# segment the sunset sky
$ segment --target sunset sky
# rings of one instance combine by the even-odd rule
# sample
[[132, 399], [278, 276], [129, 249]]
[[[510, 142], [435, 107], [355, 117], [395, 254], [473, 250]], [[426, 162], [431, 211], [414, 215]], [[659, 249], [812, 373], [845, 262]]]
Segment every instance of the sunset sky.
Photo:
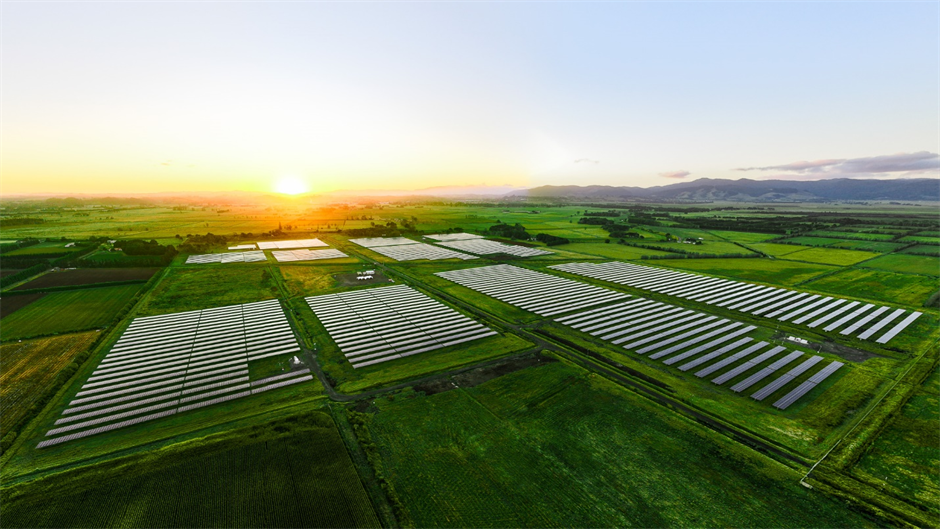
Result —
[[0, 193], [127, 193], [177, 191], [270, 191], [280, 182], [317, 192], [345, 189], [411, 189], [444, 185], [492, 185], [593, 184], [655, 186], [699, 178], [938, 177], [940, 132], [940, 35], [938, 2], [626, 3], [225, 3], [16, 3], [2, 3], [2, 139]]

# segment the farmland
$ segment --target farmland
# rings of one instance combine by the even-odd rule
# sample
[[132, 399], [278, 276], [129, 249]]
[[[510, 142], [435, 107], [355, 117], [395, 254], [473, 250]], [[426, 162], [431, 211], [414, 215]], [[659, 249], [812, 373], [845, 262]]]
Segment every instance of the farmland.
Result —
[[[58, 372], [78, 370], [70, 383], [52, 390], [0, 459], [4, 519], [31, 526], [742, 526], [842, 526], [897, 525], [893, 513], [874, 520], [838, 501], [814, 479], [812, 491], [796, 485], [808, 468], [835, 445], [855, 447], [852, 429], [865, 414], [891, 413], [883, 397], [915, 361], [928, 361], [937, 344], [937, 246], [900, 238], [937, 235], [917, 208], [844, 205], [781, 205], [754, 208], [735, 205], [627, 205], [605, 217], [632, 233], [621, 242], [606, 226], [578, 223], [591, 205], [423, 203], [410, 199], [381, 204], [285, 205], [281, 210], [235, 205], [218, 208], [131, 207], [81, 218], [49, 217], [47, 226], [15, 226], [17, 234], [120, 238], [137, 237], [188, 248], [162, 268], [132, 266], [138, 257], [100, 250], [74, 270], [46, 272], [3, 296], [3, 370], [39, 387]], [[124, 383], [102, 363], [127, 332], [132, 319], [275, 300], [286, 309], [278, 332], [298, 336], [305, 347], [239, 364], [250, 380], [281, 376], [294, 369], [293, 356], [310, 369], [307, 382], [100, 432], [92, 414], [78, 431], [89, 435], [38, 448], [38, 442], [66, 434], [70, 407], [87, 406], [86, 385]], [[556, 265], [601, 266], [612, 261], [651, 268], [654, 275], [670, 270], [705, 274], [695, 281], [742, 280], [839, 300], [840, 312], [825, 316], [800, 298], [801, 316], [786, 322], [649, 289], [566, 272]], [[934, 501], [940, 478], [925, 450], [924, 432], [936, 424], [930, 384], [904, 407], [904, 417], [926, 417], [922, 423], [894, 422], [850, 465], [831, 472], [889, 482], [887, 507]], [[428, 298], [460, 313], [459, 325], [497, 333], [431, 349], [426, 340], [465, 328], [431, 327], [405, 304], [364, 307], [360, 325], [333, 336], [305, 298], [337, 294], [347, 309], [381, 286], [421, 292], [424, 312]], [[386, 223], [406, 220], [417, 228], [387, 233], [430, 245], [421, 251], [450, 249], [422, 236], [460, 231], [550, 253], [523, 258], [484, 254], [472, 259], [398, 261], [350, 241], [384, 235]], [[721, 364], [709, 378], [729, 376], [721, 386], [661, 354], [692, 355], [723, 326], [745, 332], [748, 342], [788, 352], [749, 364]], [[277, 263], [269, 253], [257, 263], [187, 264], [189, 256], [226, 253], [232, 244], [318, 238], [350, 258]], [[614, 304], [640, 302], [633, 341], [651, 339], [656, 324], [665, 348], [644, 354], [555, 320], [568, 311], [623, 311]], [[214, 400], [218, 385], [235, 392], [239, 375], [212, 372], [245, 332], [220, 322], [206, 383], [186, 394]], [[487, 288], [446, 278], [498, 264], [579, 284], [493, 277]], [[158, 382], [138, 401], [114, 395], [117, 414], [173, 403], [170, 382]], [[68, 365], [80, 347], [46, 359], [55, 342], [101, 336], [105, 347], [80, 366]], [[568, 244], [494, 236], [487, 231], [497, 222], [570, 239]], [[845, 364], [785, 410], [770, 405], [835, 362]], [[801, 359], [742, 392], [730, 390], [794, 352]], [[50, 333], [90, 325], [103, 331], [10, 343], [27, 333]], [[152, 364], [187, 352], [171, 335]], [[850, 330], [848, 317], [863, 309], [874, 318]], [[345, 308], [328, 303], [320, 308], [327, 323]], [[910, 317], [902, 332], [883, 343], [874, 341]], [[824, 357], [812, 370], [795, 372], [810, 355]], [[350, 363], [361, 354], [381, 356], [379, 363]], [[121, 322], [114, 318], [131, 299], [139, 299]], [[793, 370], [793, 379], [782, 387], [771, 380]], [[671, 238], [701, 238], [702, 245], [667, 241]], [[185, 333], [186, 326], [167, 323], [166, 333]], [[762, 402], [748, 396], [767, 387], [769, 395]], [[858, 336], [883, 319], [885, 323], [865, 339]], [[344, 353], [350, 343], [376, 350]], [[537, 350], [549, 361], [526, 365]], [[59, 491], [54, 502], [38, 503], [51, 490]], [[373, 280], [356, 279], [366, 269], [375, 269]], [[774, 289], [738, 295], [775, 296]], [[171, 510], [168, 503], [205, 507]], [[320, 410], [331, 409], [339, 429]], [[730, 288], [767, 288], [718, 282]], [[8, 372], [7, 359], [24, 359]], [[292, 230], [271, 236], [281, 223]], [[870, 211], [882, 215], [858, 224]], [[787, 332], [808, 343], [785, 340]], [[150, 380], [131, 371], [129, 380]]]
[[15, 339], [96, 328], [109, 324], [140, 289], [140, 285], [123, 285], [50, 293], [8, 316], [2, 319], [4, 340]]
[[24, 415], [41, 392], [47, 390], [46, 386], [55, 379], [60, 370], [72, 360], [74, 356], [87, 349], [99, 334], [95, 332], [87, 332], [0, 345], [0, 439]]
[[828, 499], [792, 485], [798, 475], [782, 465], [759, 461], [726, 440], [695, 428], [692, 423], [671, 416], [609, 382], [558, 361], [507, 375], [471, 388], [457, 389], [425, 397], [409, 395], [375, 401], [375, 414], [366, 414], [363, 422], [378, 445], [382, 465], [415, 524], [420, 527], [567, 526], [661, 527], [665, 526], [864, 527], [874, 524]]
[[143, 282], [151, 278], [159, 270], [154, 268], [130, 268], [108, 269], [101, 268], [97, 269], [70, 270], [46, 273], [13, 289], [14, 290], [25, 290], [87, 285], [101, 283], [131, 281], [139, 281]]
[[74, 470], [9, 489], [4, 495], [4, 527], [202, 527], [209, 526], [244, 527], [380, 527], [379, 522], [331, 418], [322, 412], [307, 413], [214, 435], [151, 452], [118, 459], [102, 465]]

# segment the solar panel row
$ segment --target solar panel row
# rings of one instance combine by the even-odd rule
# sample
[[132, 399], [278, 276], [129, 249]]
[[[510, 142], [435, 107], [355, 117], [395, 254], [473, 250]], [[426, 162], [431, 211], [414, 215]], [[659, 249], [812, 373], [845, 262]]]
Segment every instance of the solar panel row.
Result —
[[458, 259], [464, 260], [477, 259], [478, 257], [471, 255], [454, 251], [449, 249], [422, 243], [416, 243], [412, 244], [377, 246], [368, 248], [375, 252], [398, 261], [429, 260]]
[[630, 297], [625, 294], [543, 273], [509, 265], [493, 265], [488, 266], [441, 272], [436, 275], [523, 309], [544, 316], [555, 315]]
[[309, 297], [305, 300], [353, 367], [357, 368], [446, 347], [493, 335], [497, 333], [449, 307], [405, 285], [397, 285]]
[[435, 240], [440, 241], [455, 241], [459, 240], [482, 239], [482, 236], [468, 233], [462, 233], [442, 234], [438, 234], [426, 235], [425, 237]]
[[[679, 297], [752, 314], [805, 325], [812, 328], [821, 326], [845, 313], [849, 314], [824, 327], [825, 331], [830, 332], [846, 326], [839, 334], [846, 335], [854, 333], [889, 309], [869, 304], [859, 306], [860, 302], [800, 292], [792, 290], [699, 275], [690, 273], [620, 262], [598, 263], [572, 263], [556, 265], [549, 268]], [[908, 316], [878, 338], [877, 343], [887, 343], [921, 316], [921, 312], [911, 312]], [[908, 311], [897, 309], [859, 334], [858, 338], [866, 340]]]
[[282, 241], [266, 241], [257, 243], [258, 248], [264, 250], [279, 250], [303, 248], [325, 247], [329, 245], [316, 238], [311, 239], [294, 240]]
[[232, 398], [257, 393], [262, 387], [288, 379], [294, 383], [312, 379], [307, 368], [270, 379], [250, 381], [247, 362], [266, 357], [296, 353], [300, 351], [292, 330], [277, 300], [254, 303], [134, 319], [115, 344], [78, 391], [39, 447], [43, 447], [208, 405]]
[[553, 255], [553, 252], [517, 245], [512, 245], [484, 239], [473, 239], [471, 240], [461, 240], [436, 243], [442, 246], [478, 255], [503, 254], [511, 255], [521, 257], [527, 257], [543, 255]]
[[348, 255], [339, 250], [334, 249], [318, 250], [305, 250], [272, 251], [272, 256], [279, 262], [291, 262], [341, 258], [348, 257]]
[[212, 254], [191, 255], [186, 259], [186, 264], [228, 263], [239, 262], [257, 262], [266, 261], [263, 251], [246, 251], [244, 252], [232, 252]]
[[817, 386], [837, 370], [845, 364], [839, 362], [833, 362], [825, 367], [807, 380], [775, 402], [773, 406], [781, 410], [785, 409], [791, 405], [804, 395]]

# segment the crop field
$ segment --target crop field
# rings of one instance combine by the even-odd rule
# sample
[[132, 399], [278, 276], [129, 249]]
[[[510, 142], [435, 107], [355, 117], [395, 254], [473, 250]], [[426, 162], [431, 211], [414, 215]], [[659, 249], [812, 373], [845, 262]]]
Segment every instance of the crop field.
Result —
[[13, 289], [14, 290], [24, 290], [56, 287], [79, 286], [101, 283], [131, 281], [148, 281], [159, 269], [153, 268], [120, 268], [116, 269], [99, 268], [95, 269], [69, 270], [58, 272], [49, 272]]
[[81, 248], [75, 247], [66, 248], [67, 242], [45, 242], [14, 250], [3, 255], [10, 257], [40, 257], [46, 255], [51, 255], [60, 254], [76, 250]]
[[912, 499], [930, 511], [933, 519], [940, 521], [940, 455], [937, 425], [940, 420], [940, 368], [935, 370], [902, 408], [897, 417], [885, 429], [853, 470], [895, 491], [898, 496]]
[[32, 294], [28, 294], [12, 296], [4, 296], [0, 305], [0, 318], [4, 318], [9, 315], [29, 305], [47, 295], [46, 293], [34, 293]]
[[870, 268], [879, 269], [903, 273], [908, 273], [932, 275], [936, 276], [940, 275], [940, 261], [934, 257], [896, 253], [882, 256], [872, 260], [868, 261], [861, 265], [866, 268]]
[[769, 243], [758, 243], [754, 244], [749, 244], [750, 247], [767, 255], [774, 257], [780, 257], [798, 252], [804, 250], [809, 249], [812, 247], [793, 244]]
[[925, 255], [940, 258], [940, 246], [936, 245], [924, 245], [920, 244], [903, 249], [900, 253], [919, 255]]
[[648, 245], [666, 251], [670, 251], [682, 253], [723, 255], [734, 254], [752, 254], [747, 249], [730, 242], [718, 241], [708, 241], [698, 245], [673, 242], [655, 242], [639, 241], [640, 244]]
[[886, 253], [894, 251], [905, 246], [905, 244], [901, 243], [874, 241], [849, 240], [833, 244], [828, 247], [835, 248], [866, 251], [880, 253]]
[[937, 279], [929, 277], [868, 269], [847, 269], [806, 283], [805, 288], [836, 294], [863, 298], [915, 307], [921, 307], [928, 298], [940, 288]]
[[821, 230], [817, 230], [809, 233], [809, 236], [854, 239], [872, 241], [890, 241], [894, 239], [896, 235], [874, 233], [835, 231]]
[[99, 334], [95, 332], [86, 332], [0, 345], [0, 438], [27, 412], [35, 399], [44, 391], [46, 387], [75, 356], [88, 348]]
[[139, 311], [139, 315], [151, 315], [200, 309], [215, 306], [231, 305], [274, 298], [278, 295], [277, 283], [267, 268], [254, 266], [241, 266], [233, 264], [223, 267], [197, 268], [172, 268], [142, 304]]
[[380, 527], [377, 517], [331, 418], [322, 412], [308, 412], [267, 424], [263, 423], [159, 450], [68, 472], [4, 490], [4, 527]]
[[826, 246], [845, 241], [847, 239], [842, 239], [808, 236], [800, 236], [796, 237], [791, 237], [784, 240], [789, 243], [815, 247]]
[[137, 293], [141, 284], [92, 288], [70, 291], [49, 293], [36, 301], [2, 319], [4, 340], [15, 339], [103, 327], [112, 321], [117, 314]]
[[606, 244], [602, 242], [600, 243], [574, 243], [553, 247], [551, 249], [562, 249], [569, 252], [573, 252], [592, 256], [596, 256], [619, 259], [640, 259], [644, 256], [648, 256], [653, 255], [657, 256], [666, 255], [672, 255], [668, 252], [663, 251], [629, 246], [612, 243]]
[[583, 527], [748, 526], [771, 527], [869, 527], [873, 523], [830, 499], [794, 485], [799, 473], [746, 451], [598, 377], [558, 361], [512, 373], [471, 388], [460, 388], [424, 397], [375, 400], [376, 413], [365, 420], [378, 449], [384, 469], [417, 527]]
[[[96, 251], [83, 259], [82, 261], [87, 261], [95, 263], [106, 263], [112, 266], [131, 266], [137, 264], [141, 264], [145, 266], [149, 265], [153, 260], [154, 256], [131, 256], [127, 255], [122, 252]], [[178, 244], [178, 241], [173, 242]]]
[[898, 240], [904, 242], [913, 242], [924, 243], [929, 244], [940, 245], [940, 237], [932, 236], [907, 236]]
[[712, 230], [707, 232], [716, 237], [730, 241], [749, 245], [778, 237], [774, 234], [747, 232]]
[[726, 277], [784, 285], [794, 285], [835, 269], [831, 266], [790, 261], [752, 258], [748, 259], [671, 259], [652, 261], [651, 264], [686, 270], [694, 271]]
[[796, 252], [787, 254], [781, 258], [789, 260], [805, 261], [814, 263], [844, 266], [851, 265], [877, 257], [878, 254], [867, 252], [852, 250], [844, 250], [829, 248], [812, 248]]

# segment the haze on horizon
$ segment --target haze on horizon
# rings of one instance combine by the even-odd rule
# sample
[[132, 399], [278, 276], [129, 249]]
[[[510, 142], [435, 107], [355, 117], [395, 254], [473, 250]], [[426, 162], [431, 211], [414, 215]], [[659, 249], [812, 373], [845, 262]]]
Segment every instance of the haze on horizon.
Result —
[[881, 3], [195, 3], [2, 3], [1, 194], [250, 191], [320, 192], [365, 189], [413, 189], [449, 185], [625, 185], [646, 187], [699, 178], [868, 178], [937, 177], [940, 172], [940, 102], [939, 4], [935, 2]]

